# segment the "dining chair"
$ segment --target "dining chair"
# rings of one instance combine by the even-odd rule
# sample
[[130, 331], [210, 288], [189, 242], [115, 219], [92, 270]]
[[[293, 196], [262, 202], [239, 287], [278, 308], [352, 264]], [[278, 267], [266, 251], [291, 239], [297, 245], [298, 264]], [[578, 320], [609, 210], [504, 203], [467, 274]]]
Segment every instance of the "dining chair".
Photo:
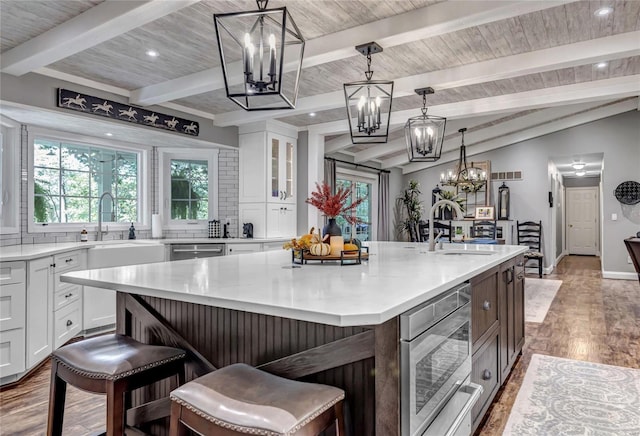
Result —
[[479, 220], [474, 220], [472, 224], [471, 231], [471, 235], [473, 238], [486, 239], [496, 239], [496, 225], [495, 221]]
[[[442, 240], [450, 242], [452, 241], [452, 226], [438, 221], [434, 221], [434, 238], [442, 231]], [[420, 221], [418, 225], [419, 233], [419, 242], [425, 242], [429, 240], [429, 223], [424, 221]]]
[[522, 222], [517, 221], [517, 229], [518, 245], [525, 245], [529, 247], [529, 250], [524, 254], [525, 260], [525, 266], [527, 261], [536, 261], [538, 269], [539, 277], [542, 278], [543, 254], [541, 250], [541, 236], [542, 228], [541, 221], [537, 222], [530, 221]]

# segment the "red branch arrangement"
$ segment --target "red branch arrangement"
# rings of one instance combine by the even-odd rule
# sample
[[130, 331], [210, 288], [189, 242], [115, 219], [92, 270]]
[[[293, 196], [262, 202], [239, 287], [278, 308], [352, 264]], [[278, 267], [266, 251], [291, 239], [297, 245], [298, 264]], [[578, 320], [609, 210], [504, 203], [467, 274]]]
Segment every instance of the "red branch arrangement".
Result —
[[341, 215], [349, 224], [355, 224], [364, 222], [359, 218], [352, 213], [366, 198], [360, 198], [346, 206], [347, 199], [351, 198], [351, 189], [345, 188], [341, 188], [333, 195], [330, 187], [325, 181], [320, 185], [316, 182], [316, 190], [311, 193], [311, 198], [306, 198], [306, 203], [313, 205], [329, 218], [334, 218]]

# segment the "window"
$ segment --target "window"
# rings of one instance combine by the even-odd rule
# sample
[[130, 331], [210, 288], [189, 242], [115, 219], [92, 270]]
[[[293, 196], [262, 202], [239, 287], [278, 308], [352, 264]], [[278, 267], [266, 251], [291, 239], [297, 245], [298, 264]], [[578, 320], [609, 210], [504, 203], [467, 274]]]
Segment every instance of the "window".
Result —
[[344, 188], [351, 189], [352, 194], [352, 198], [347, 201], [347, 205], [360, 198], [366, 198], [356, 209], [355, 215], [363, 222], [355, 225], [355, 229], [341, 216], [336, 219], [337, 224], [341, 227], [344, 239], [347, 240], [351, 239], [354, 229], [356, 238], [363, 241], [375, 240], [376, 236], [377, 216], [372, 212], [377, 210], [377, 177], [368, 173], [363, 173], [343, 168], [337, 168], [336, 181], [337, 188]]
[[67, 138], [63, 139], [37, 133], [32, 141], [31, 148], [30, 185], [30, 227], [36, 231], [44, 226], [63, 227], [84, 227], [90, 223], [98, 223], [100, 206], [102, 206], [102, 221], [120, 223], [125, 227], [130, 223], [143, 224], [147, 215], [144, 208], [145, 203], [142, 170], [145, 166], [146, 151], [118, 147], [107, 144], [94, 145]]
[[171, 159], [170, 167], [171, 171], [171, 219], [174, 220], [208, 220], [208, 196], [209, 192], [208, 185], [208, 162], [200, 160], [187, 160]]
[[217, 150], [197, 150], [189, 151], [174, 149], [168, 150], [160, 150], [159, 160], [161, 193], [164, 222], [171, 228], [193, 228], [193, 224], [199, 224], [205, 229], [208, 221], [217, 218], [217, 207], [218, 155]]

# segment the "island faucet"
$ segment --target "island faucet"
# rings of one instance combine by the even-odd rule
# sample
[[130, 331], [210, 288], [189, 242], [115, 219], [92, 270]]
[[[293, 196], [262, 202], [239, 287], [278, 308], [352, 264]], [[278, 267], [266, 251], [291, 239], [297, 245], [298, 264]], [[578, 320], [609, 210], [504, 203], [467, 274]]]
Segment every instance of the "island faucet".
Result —
[[443, 205], [447, 205], [451, 206], [455, 214], [455, 217], [462, 217], [463, 213], [459, 205], [451, 200], [442, 199], [433, 204], [429, 214], [429, 246], [428, 251], [435, 251], [435, 238], [433, 237], [434, 227], [434, 220], [435, 212], [439, 207]]
[[101, 196], [99, 200], [98, 211], [98, 221], [97, 240], [102, 241], [103, 234], [108, 234], [108, 225], [105, 231], [102, 230], [102, 217], [103, 201], [106, 196], [108, 196], [111, 198], [112, 206], [112, 210], [111, 214], [112, 218], [112, 222], [115, 218], [115, 200], [111, 193], [106, 190]]

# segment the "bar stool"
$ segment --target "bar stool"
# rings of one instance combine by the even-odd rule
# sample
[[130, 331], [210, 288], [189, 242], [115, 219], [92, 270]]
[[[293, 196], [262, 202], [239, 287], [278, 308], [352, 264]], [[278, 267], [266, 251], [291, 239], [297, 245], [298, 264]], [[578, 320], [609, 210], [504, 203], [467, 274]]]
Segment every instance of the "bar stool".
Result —
[[277, 436], [306, 436], [317, 435], [335, 423], [337, 435], [344, 436], [343, 400], [345, 395], [343, 390], [331, 386], [294, 381], [273, 375], [244, 364], [237, 363], [217, 370], [185, 384], [171, 392], [171, 413], [170, 436], [182, 436], [187, 434], [187, 427], [203, 435], [228, 436], [242, 434]]
[[155, 382], [176, 375], [178, 385], [184, 381], [184, 359], [187, 352], [176, 348], [143, 344], [123, 335], [113, 334], [88, 339], [65, 346], [52, 353], [52, 365], [47, 436], [58, 436], [62, 434], [65, 397], [67, 383], [85, 391], [107, 395], [107, 436], [119, 436], [124, 434], [124, 393]]

